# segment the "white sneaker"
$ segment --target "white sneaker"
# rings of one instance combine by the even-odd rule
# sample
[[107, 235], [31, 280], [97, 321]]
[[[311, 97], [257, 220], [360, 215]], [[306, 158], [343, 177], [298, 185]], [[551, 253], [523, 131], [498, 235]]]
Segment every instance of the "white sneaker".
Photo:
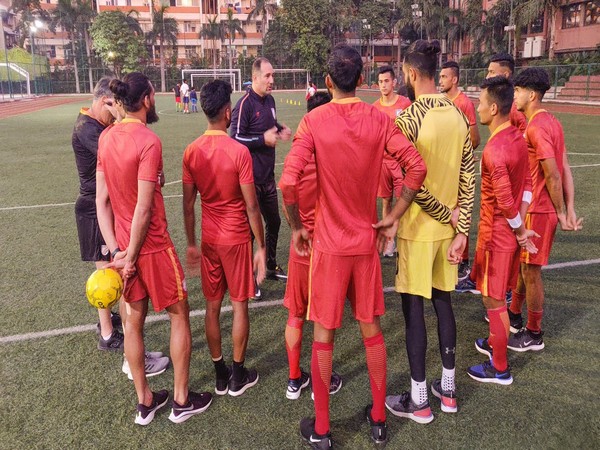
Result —
[[[157, 358], [150, 358], [146, 357], [145, 362], [145, 373], [147, 378], [155, 376], [161, 374], [167, 370], [170, 361], [168, 357], [164, 356]], [[133, 378], [128, 361], [124, 358], [122, 367], [122, 371], [126, 374], [129, 380], [133, 380]]]

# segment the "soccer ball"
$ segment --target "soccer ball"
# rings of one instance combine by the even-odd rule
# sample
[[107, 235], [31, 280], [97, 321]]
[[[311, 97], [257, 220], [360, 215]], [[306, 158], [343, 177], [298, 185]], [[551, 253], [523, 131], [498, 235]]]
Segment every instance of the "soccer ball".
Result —
[[107, 309], [112, 307], [121, 296], [123, 289], [123, 282], [119, 274], [114, 269], [98, 269], [91, 274], [86, 283], [86, 295], [90, 303], [95, 307], [101, 309]]

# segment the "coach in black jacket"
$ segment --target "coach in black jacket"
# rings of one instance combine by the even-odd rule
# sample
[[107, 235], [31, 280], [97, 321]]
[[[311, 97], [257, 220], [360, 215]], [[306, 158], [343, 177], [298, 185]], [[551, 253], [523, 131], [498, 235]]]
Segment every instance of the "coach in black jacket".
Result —
[[[258, 202], [265, 222], [265, 234], [267, 250], [267, 277], [271, 279], [287, 280], [287, 274], [277, 265], [276, 258], [277, 241], [281, 221], [279, 213], [278, 199], [274, 174], [275, 156], [275, 149], [277, 140], [289, 140], [291, 136], [291, 131], [286, 125], [277, 123], [275, 101], [271, 94], [274, 80], [273, 73], [273, 67], [267, 59], [260, 57], [255, 60], [252, 66], [252, 85], [245, 95], [238, 101], [232, 113], [231, 134], [234, 139], [248, 147], [252, 157], [254, 178]], [[258, 288], [256, 297], [261, 296]]]

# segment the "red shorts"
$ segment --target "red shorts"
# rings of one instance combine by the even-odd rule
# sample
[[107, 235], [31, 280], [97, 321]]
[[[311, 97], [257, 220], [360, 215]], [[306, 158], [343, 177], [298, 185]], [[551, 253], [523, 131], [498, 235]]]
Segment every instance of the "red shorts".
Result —
[[399, 199], [401, 193], [404, 176], [399, 165], [396, 161], [389, 162], [385, 158], [383, 161], [377, 196], [379, 198], [392, 198], [392, 195]]
[[375, 247], [370, 255], [344, 256], [325, 254], [313, 248], [310, 267], [308, 319], [317, 322], [327, 329], [335, 329], [340, 327], [342, 322], [345, 300], [349, 299], [355, 318], [362, 322], [372, 323], [375, 317], [385, 313], [380, 259]]
[[504, 252], [489, 250], [478, 248], [475, 255], [475, 259], [473, 267], [473, 276], [476, 282], [477, 289], [481, 291], [482, 295], [497, 300], [504, 300], [508, 289], [515, 289], [519, 268], [519, 263], [520, 247], [513, 252]]
[[201, 247], [201, 283], [204, 296], [209, 301], [221, 301], [228, 289], [231, 301], [245, 301], [254, 295], [254, 282], [252, 250], [252, 241], [241, 244], [233, 245], [219, 245], [202, 242]]
[[301, 318], [306, 316], [309, 294], [308, 288], [309, 282], [310, 265], [305, 262], [301, 262], [291, 258], [288, 262], [288, 276], [284, 298], [284, 306], [288, 309], [291, 316]]
[[123, 295], [126, 302], [131, 303], [150, 298], [155, 311], [158, 312], [176, 303], [187, 299], [187, 289], [183, 270], [174, 247], [154, 253], [139, 255], [136, 265], [137, 272], [133, 277], [126, 280]]
[[557, 226], [558, 220], [555, 213], [527, 213], [525, 221], [525, 228], [535, 230], [540, 236], [540, 238], [532, 237], [532, 241], [538, 249], [538, 254], [531, 254], [522, 249], [520, 259], [522, 263], [544, 266], [548, 264], [550, 254]]
[[181, 103], [181, 97], [176, 97], [176, 103]]

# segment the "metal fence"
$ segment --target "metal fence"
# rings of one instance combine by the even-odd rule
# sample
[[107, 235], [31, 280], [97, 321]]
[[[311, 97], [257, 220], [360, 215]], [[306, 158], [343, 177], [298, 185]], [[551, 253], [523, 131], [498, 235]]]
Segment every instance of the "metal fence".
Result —
[[[565, 99], [573, 99], [587, 101], [600, 101], [600, 64], [591, 64], [549, 65], [537, 65], [548, 72], [552, 88], [546, 93], [546, 98], [560, 99], [561, 97]], [[465, 91], [478, 91], [480, 85], [487, 75], [487, 68], [479, 68], [475, 69], [460, 69], [460, 84]], [[515, 74], [527, 67], [533, 67], [529, 66], [516, 67]]]
[[[77, 93], [75, 73], [72, 67], [52, 68], [47, 64], [16, 63], [23, 71], [10, 70], [0, 60], [0, 99], [17, 98], [48, 94]], [[548, 65], [541, 66], [549, 73], [552, 87], [545, 97], [550, 98], [589, 101], [600, 101], [600, 63], [590, 64]], [[80, 93], [90, 93], [94, 83], [103, 76], [113, 74], [107, 67], [78, 70]], [[487, 68], [476, 68], [474, 69], [461, 69], [460, 85], [466, 92], [476, 92], [487, 73]], [[305, 88], [305, 78], [300, 75], [289, 75], [277, 74], [279, 78], [277, 89], [292, 89]], [[182, 67], [169, 66], [166, 70], [166, 90], [171, 91], [180, 80]], [[147, 66], [141, 70], [150, 78], [156, 89], [160, 90], [160, 69], [156, 66]], [[243, 64], [239, 66], [244, 71], [243, 80], [250, 80], [250, 68]], [[24, 73], [28, 74], [30, 81], [28, 90], [27, 78]], [[524, 67], [516, 67], [516, 73]]]

